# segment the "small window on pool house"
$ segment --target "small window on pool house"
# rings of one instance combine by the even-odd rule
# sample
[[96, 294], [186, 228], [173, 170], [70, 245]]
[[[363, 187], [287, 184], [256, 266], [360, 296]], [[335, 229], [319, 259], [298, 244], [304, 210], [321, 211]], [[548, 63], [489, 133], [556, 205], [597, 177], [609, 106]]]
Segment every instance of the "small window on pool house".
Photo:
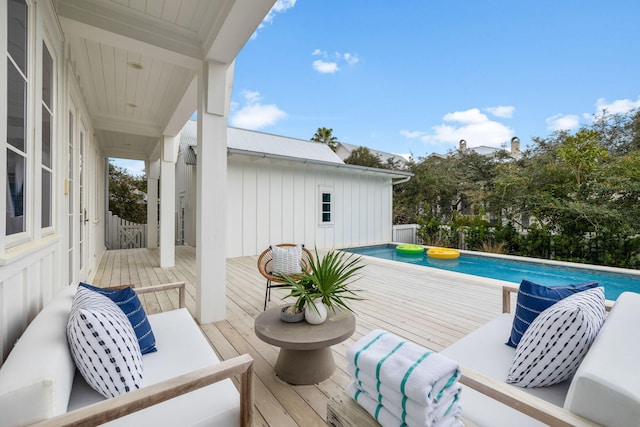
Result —
[[319, 193], [320, 195], [320, 221], [319, 221], [321, 225], [327, 225], [333, 223], [333, 192], [325, 187], [320, 189]]

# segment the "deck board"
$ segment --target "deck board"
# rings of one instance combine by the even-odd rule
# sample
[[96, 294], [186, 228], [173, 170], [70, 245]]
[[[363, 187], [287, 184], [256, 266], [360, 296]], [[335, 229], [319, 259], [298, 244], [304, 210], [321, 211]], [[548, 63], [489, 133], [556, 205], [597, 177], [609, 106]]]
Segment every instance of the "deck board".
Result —
[[[357, 317], [356, 331], [352, 337], [332, 347], [337, 367], [335, 374], [329, 379], [319, 384], [310, 386], [291, 386], [279, 380], [273, 372], [279, 348], [266, 344], [256, 337], [253, 331], [253, 320], [263, 310], [265, 281], [257, 271], [257, 256], [227, 259], [227, 320], [201, 325], [202, 330], [221, 359], [227, 359], [248, 352], [255, 360], [255, 426], [325, 426], [327, 402], [342, 393], [348, 384], [349, 377], [346, 371], [346, 351], [356, 340], [376, 328], [386, 329], [437, 352], [499, 314], [501, 310], [501, 286], [503, 282], [424, 267], [365, 257], [361, 277], [353, 286], [361, 291], [362, 301], [354, 301], [352, 305]], [[160, 269], [158, 250], [138, 249], [107, 251], [96, 271], [93, 283], [100, 286], [134, 283], [137, 287], [176, 281], [185, 281], [187, 308], [195, 314], [195, 249], [187, 246], [176, 246], [176, 267]], [[144, 295], [143, 301], [147, 312], [152, 313], [177, 308], [177, 292], [169, 291], [163, 294]], [[273, 288], [269, 307], [284, 303], [285, 290]]]

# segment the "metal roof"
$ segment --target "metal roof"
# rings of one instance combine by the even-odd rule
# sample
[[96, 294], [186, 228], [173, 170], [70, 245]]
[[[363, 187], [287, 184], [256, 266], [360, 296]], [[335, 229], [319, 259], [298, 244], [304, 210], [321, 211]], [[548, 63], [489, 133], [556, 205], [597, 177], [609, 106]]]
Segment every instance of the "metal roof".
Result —
[[[227, 147], [230, 154], [270, 158], [316, 165], [341, 168], [365, 173], [390, 176], [399, 180], [394, 183], [404, 182], [409, 179], [413, 174], [396, 170], [382, 169], [346, 164], [327, 145], [310, 141], [231, 127], [227, 127]], [[186, 162], [193, 153], [193, 163], [187, 164], [196, 164], [197, 128], [195, 121], [188, 121], [181, 133], [181, 150]], [[183, 150], [183, 145], [191, 150]]]
[[310, 141], [281, 136], [260, 132], [228, 127], [227, 136], [227, 148], [245, 151], [249, 151], [308, 160], [315, 160], [325, 162], [342, 164], [344, 163], [337, 154], [332, 151], [328, 145]]
[[[313, 160], [331, 163], [345, 164], [326, 144], [250, 130], [227, 127], [227, 148], [249, 152], [263, 153], [307, 160]], [[192, 147], [197, 146], [197, 122], [190, 119], [181, 131], [181, 149], [187, 164], [196, 164], [194, 158], [192, 163], [187, 160], [190, 155], [189, 150], [182, 150], [182, 143]], [[195, 147], [191, 151], [195, 156]]]

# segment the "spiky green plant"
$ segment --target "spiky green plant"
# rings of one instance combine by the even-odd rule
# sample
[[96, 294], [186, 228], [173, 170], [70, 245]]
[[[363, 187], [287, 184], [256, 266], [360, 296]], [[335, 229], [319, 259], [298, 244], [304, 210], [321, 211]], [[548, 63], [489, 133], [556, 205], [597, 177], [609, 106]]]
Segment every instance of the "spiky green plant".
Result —
[[503, 254], [505, 253], [505, 244], [504, 242], [500, 242], [484, 241], [482, 244], [481, 250], [484, 252], [490, 253]]
[[309, 271], [304, 274], [296, 280], [286, 275], [279, 275], [289, 286], [290, 293], [283, 298], [296, 297], [295, 307], [301, 309], [308, 304], [318, 311], [313, 303], [314, 299], [321, 298], [323, 303], [330, 308], [341, 307], [353, 312], [347, 301], [362, 300], [356, 295], [357, 290], [350, 289], [350, 284], [359, 278], [359, 270], [365, 266], [361, 264], [361, 256], [330, 250], [324, 257], [320, 257], [316, 247], [315, 252], [315, 259], [310, 259]]

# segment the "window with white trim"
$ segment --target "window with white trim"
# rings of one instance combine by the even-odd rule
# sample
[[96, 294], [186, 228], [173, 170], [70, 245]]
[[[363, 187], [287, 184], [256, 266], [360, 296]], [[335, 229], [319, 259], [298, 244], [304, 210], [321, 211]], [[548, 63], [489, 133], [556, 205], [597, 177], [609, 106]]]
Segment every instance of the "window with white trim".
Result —
[[320, 225], [326, 225], [333, 224], [333, 213], [334, 215], [333, 206], [333, 190], [329, 187], [319, 187], [319, 205], [320, 209], [319, 216], [319, 221]]
[[43, 41], [42, 64], [42, 115], [41, 120], [42, 124], [41, 149], [41, 171], [42, 175], [41, 200], [41, 228], [47, 228], [53, 226], [53, 200], [52, 193], [53, 171], [53, 152], [52, 147], [53, 137], [52, 126], [54, 122], [53, 106], [53, 60], [45, 43]]
[[7, 49], [7, 132], [6, 138], [7, 161], [6, 213], [6, 235], [11, 235], [27, 231], [26, 211], [27, 191], [28, 140], [27, 136], [28, 82], [28, 8], [25, 0], [8, 0]]

